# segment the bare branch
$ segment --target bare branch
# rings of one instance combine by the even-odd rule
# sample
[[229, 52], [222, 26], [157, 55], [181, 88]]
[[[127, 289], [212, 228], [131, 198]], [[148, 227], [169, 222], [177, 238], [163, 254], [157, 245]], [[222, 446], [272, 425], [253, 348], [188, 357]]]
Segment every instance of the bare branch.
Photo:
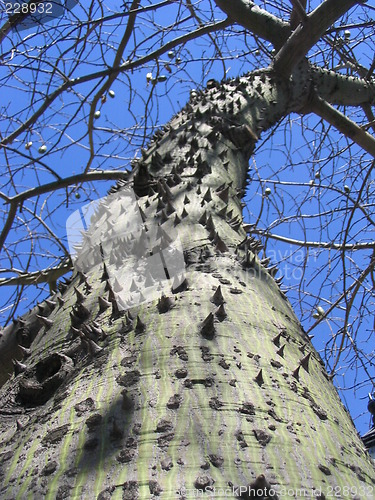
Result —
[[315, 94], [314, 94], [311, 99], [309, 106], [311, 111], [327, 121], [340, 131], [342, 133], [351, 139], [371, 155], [375, 158], [375, 141], [374, 137], [364, 130], [342, 113]]
[[2, 231], [0, 235], [0, 250], [2, 249], [10, 230], [11, 230], [14, 220], [16, 216], [18, 207], [18, 203], [14, 201], [10, 203], [10, 207], [6, 221]]
[[[116, 74], [112, 73], [96, 94], [91, 105], [88, 128], [89, 132], [90, 157], [85, 169], [85, 173], [88, 171], [94, 158], [94, 152], [93, 129], [94, 117], [97, 103], [101, 97], [110, 87], [113, 82], [116, 78]], [[130, 9], [131, 13], [129, 17], [123, 37], [116, 52], [112, 68], [119, 68], [125, 49], [131, 36], [133, 30], [140, 1], [141, 0], [134, 0]]]
[[85, 182], [90, 182], [96, 180], [115, 180], [127, 178], [127, 172], [117, 171], [94, 171], [90, 172], [75, 175], [56, 181], [39, 186], [36, 187], [18, 194], [10, 198], [10, 204], [20, 204], [27, 199], [49, 192], [64, 188], [70, 185], [79, 184]]
[[306, 14], [306, 6], [307, 0], [290, 0], [293, 6], [293, 7], [290, 18], [290, 23], [292, 30], [296, 28], [298, 24], [302, 21], [305, 21], [307, 17]]
[[337, 72], [328, 70], [320, 67], [311, 66], [312, 85], [320, 97], [331, 104], [350, 106], [361, 106], [365, 104], [375, 104], [375, 84], [364, 79], [347, 76]]
[[[373, 254], [371, 262], [369, 266], [364, 270], [359, 278], [352, 284], [353, 291], [350, 296], [348, 305], [346, 309], [347, 309], [346, 313], [347, 317], [345, 323], [347, 326], [349, 317], [348, 316], [350, 311], [357, 293], [357, 292], [362, 285], [367, 275], [373, 271], [375, 267], [375, 254]], [[332, 373], [334, 372], [338, 364], [340, 358], [343, 351], [345, 339], [347, 335], [346, 325], [342, 332], [342, 338], [341, 342], [334, 365], [332, 369]]]
[[339, 18], [355, 5], [362, 2], [359, 0], [342, 0], [338, 3], [337, 0], [326, 0], [319, 5], [313, 12], [308, 15], [306, 20], [298, 26], [276, 55], [274, 60], [273, 67], [276, 72], [287, 79], [296, 65], [303, 58], [321, 37], [328, 28]]
[[258, 7], [254, 2], [247, 0], [233, 0], [229, 2], [225, 0], [215, 0], [216, 5], [224, 12], [228, 15], [228, 17], [257, 36], [271, 42], [277, 49], [286, 40], [290, 32], [290, 25], [265, 10]]
[[314, 248], [319, 248], [342, 251], [344, 250], [348, 251], [361, 250], [371, 249], [375, 249], [375, 242], [362, 243], [346, 244], [342, 244], [330, 242], [312, 241], [308, 241], [298, 240], [291, 238], [271, 233], [267, 230], [264, 230], [251, 227], [248, 232], [252, 234], [257, 234], [266, 238], [269, 238], [291, 244], [299, 247]]
[[69, 272], [73, 267], [73, 266], [69, 259], [69, 262], [65, 262], [60, 265], [53, 268], [47, 269], [40, 271], [28, 273], [20, 273], [18, 277], [4, 278], [0, 279], [0, 286], [16, 286], [35, 285], [43, 283], [51, 283], [55, 282], [62, 276]]
[[78, 85], [97, 79], [103, 78], [109, 76], [117, 77], [120, 73], [140, 67], [176, 47], [196, 38], [198, 38], [206, 34], [223, 29], [231, 25], [233, 22], [228, 19], [220, 22], [209, 24], [185, 35], [178, 37], [171, 41], [166, 43], [158, 49], [134, 61], [128, 61], [117, 68], [109, 68], [105, 70], [85, 75], [65, 82], [53, 92], [45, 98], [45, 100], [37, 111], [19, 127], [0, 142], [0, 147], [4, 146], [10, 143], [23, 132], [29, 129], [37, 120], [52, 104], [62, 93]]

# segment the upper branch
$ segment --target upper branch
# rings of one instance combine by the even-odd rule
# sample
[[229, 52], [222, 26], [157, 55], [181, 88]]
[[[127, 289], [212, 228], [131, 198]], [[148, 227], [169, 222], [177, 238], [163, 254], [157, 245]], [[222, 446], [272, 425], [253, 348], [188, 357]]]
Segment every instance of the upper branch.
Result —
[[366, 104], [375, 104], [375, 84], [364, 79], [351, 77], [319, 67], [311, 66], [310, 73], [313, 87], [321, 98], [334, 105], [359, 106]]
[[307, 16], [303, 22], [299, 25], [276, 55], [273, 64], [274, 70], [284, 77], [289, 77], [293, 69], [298, 63], [309, 51], [316, 43], [330, 26], [339, 18], [355, 5], [359, 3], [363, 3], [367, 0], [325, 0], [312, 12]]
[[32, 125], [36, 122], [60, 95], [78, 85], [94, 80], [111, 76], [117, 77], [120, 73], [140, 67], [149, 62], [157, 58], [176, 47], [201, 36], [226, 28], [232, 24], [231, 20], [228, 19], [203, 26], [189, 33], [176, 38], [166, 43], [161, 47], [140, 58], [131, 61], [127, 61], [115, 69], [111, 67], [101, 71], [84, 75], [65, 82], [53, 92], [45, 97], [45, 99], [41, 106], [20, 126], [6, 137], [0, 141], [0, 147], [12, 143], [13, 140], [26, 130], [29, 130]]
[[16, 286], [35, 285], [43, 283], [51, 283], [55, 282], [62, 276], [69, 272], [73, 267], [72, 263], [69, 259], [57, 266], [52, 268], [34, 272], [26, 273], [20, 273], [17, 277], [4, 278], [0, 278], [0, 286]]
[[224, 12], [228, 15], [228, 17], [254, 34], [272, 43], [278, 49], [287, 38], [290, 32], [290, 25], [284, 21], [262, 9], [257, 6], [251, 0], [232, 0], [229, 2], [226, 0], [215, 0], [216, 5]]
[[93, 171], [79, 174], [60, 179], [60, 180], [35, 187], [20, 193], [10, 198], [9, 201], [12, 204], [22, 204], [27, 199], [49, 192], [64, 188], [71, 185], [99, 180], [115, 180], [127, 178], [127, 172], [119, 171], [113, 171], [109, 170], [107, 171]]
[[298, 25], [301, 21], [305, 21], [307, 16], [306, 15], [306, 6], [307, 0], [290, 0], [293, 6], [292, 12], [290, 17], [290, 21], [291, 29], [294, 30]]
[[315, 94], [316, 95], [311, 96], [310, 103], [310, 110], [334, 126], [338, 130], [346, 136], [353, 140], [357, 144], [375, 158], [375, 138], [338, 110]]

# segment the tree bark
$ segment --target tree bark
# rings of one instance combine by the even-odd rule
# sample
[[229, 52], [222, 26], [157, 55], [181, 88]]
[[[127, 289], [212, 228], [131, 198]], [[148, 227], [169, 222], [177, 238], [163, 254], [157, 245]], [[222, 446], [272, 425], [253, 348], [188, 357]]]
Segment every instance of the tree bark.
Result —
[[[261, 243], [245, 234], [240, 197], [245, 189], [249, 158], [261, 133], [288, 113], [305, 108], [310, 81], [307, 65], [301, 63], [287, 82], [266, 70], [220, 84], [211, 80], [206, 91], [193, 96], [183, 110], [153, 139], [127, 180], [118, 183], [117, 192], [132, 184], [146, 224], [155, 220], [167, 234], [176, 229], [183, 244], [187, 279], [169, 291], [167, 298], [146, 302], [127, 311], [117, 311], [114, 291], [100, 262], [86, 276], [77, 272], [51, 303], [43, 304], [27, 323], [19, 322], [14, 328], [22, 344], [32, 350], [15, 367], [17, 375], [9, 379], [0, 391], [0, 494], [2, 498], [155, 498], [189, 498], [195, 489], [216, 490], [216, 498], [249, 497], [237, 487], [269, 488], [264, 498], [272, 497], [272, 489], [289, 498], [306, 489], [306, 497], [339, 494], [371, 495], [375, 482], [374, 468], [335, 389], [313, 347], [273, 276], [276, 271], [258, 258]], [[104, 205], [98, 207], [89, 235], [101, 230], [104, 236], [111, 234], [115, 221], [128, 216]], [[36, 313], [41, 326], [35, 328]], [[115, 258], [122, 259], [121, 248]]]

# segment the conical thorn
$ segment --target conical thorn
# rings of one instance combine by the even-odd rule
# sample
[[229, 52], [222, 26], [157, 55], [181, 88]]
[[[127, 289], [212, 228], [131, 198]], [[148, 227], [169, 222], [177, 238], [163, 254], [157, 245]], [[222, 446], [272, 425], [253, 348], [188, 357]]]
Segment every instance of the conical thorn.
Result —
[[262, 370], [261, 368], [257, 375], [254, 379], [256, 383], [260, 386], [264, 383], [263, 374], [262, 375]]
[[311, 352], [309, 352], [305, 357], [301, 359], [300, 364], [308, 373], [309, 371], [309, 361], [311, 356]]
[[214, 317], [212, 312], [209, 313], [209, 314], [201, 324], [200, 328], [200, 332], [203, 337], [209, 340], [213, 339], [215, 333], [214, 322]]
[[211, 299], [211, 302], [218, 306], [224, 303], [226, 303], [222, 294], [221, 286], [219, 285], [216, 290], [214, 294]]

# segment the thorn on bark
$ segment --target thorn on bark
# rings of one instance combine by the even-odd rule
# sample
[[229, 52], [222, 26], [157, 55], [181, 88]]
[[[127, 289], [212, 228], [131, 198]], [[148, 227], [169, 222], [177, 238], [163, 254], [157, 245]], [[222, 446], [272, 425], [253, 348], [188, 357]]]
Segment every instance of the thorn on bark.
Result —
[[175, 185], [179, 184], [183, 182], [183, 180], [179, 174], [177, 173], [176, 172], [173, 176], [173, 180], [174, 184]]
[[205, 338], [209, 340], [212, 340], [214, 336], [215, 332], [214, 323], [214, 317], [211, 311], [209, 314], [201, 324], [200, 331], [201, 335]]
[[135, 327], [134, 329], [136, 333], [141, 333], [145, 331], [146, 326], [141, 320], [139, 316], [137, 315]]
[[212, 217], [212, 215], [210, 214], [206, 221], [206, 229], [209, 231], [213, 231], [214, 229], [214, 225]]
[[166, 213], [168, 216], [175, 212], [175, 207], [169, 202], [168, 201], [166, 208]]
[[165, 203], [163, 201], [161, 197], [159, 199], [158, 197], [157, 212], [159, 212], [161, 210], [165, 208]]
[[122, 292], [123, 288], [118, 281], [116, 277], [114, 278], [113, 291], [117, 293]]
[[76, 303], [79, 304], [84, 302], [85, 298], [85, 297], [75, 286], [74, 289], [76, 296]]
[[159, 300], [157, 306], [159, 313], [164, 313], [168, 311], [172, 308], [172, 302], [170, 298], [165, 296], [166, 295], [162, 295]]
[[[47, 314], [47, 309], [48, 309], [45, 304], [41, 303], [42, 304], [38, 304], [37, 306], [39, 313], [39, 314], [44, 315], [42, 314]], [[16, 323], [22, 321], [20, 317], [19, 319], [15, 320], [12, 320]]]
[[99, 306], [99, 313], [102, 313], [111, 306], [111, 303], [103, 297], [99, 296], [98, 298]]
[[83, 283], [87, 282], [87, 277], [83, 272], [79, 271], [78, 270], [79, 281], [79, 285], [83, 284]]
[[217, 212], [220, 217], [225, 218], [227, 209], [227, 205], [225, 205], [222, 209]]
[[207, 215], [206, 210], [202, 215], [198, 221], [199, 223], [200, 224], [205, 226], [207, 221]]
[[214, 294], [211, 299], [211, 302], [218, 306], [225, 303], [224, 297], [223, 297], [221, 289], [221, 286], [219, 285], [216, 290]]
[[129, 317], [129, 313], [125, 315], [125, 321], [122, 321], [122, 326], [120, 330], [120, 334], [124, 334], [127, 333], [132, 330], [133, 326], [133, 324], [130, 318]]
[[299, 377], [300, 365], [292, 372], [293, 377], [297, 380], [299, 381]]
[[283, 358], [284, 356], [284, 349], [286, 344], [283, 344], [276, 352], [277, 354]]
[[82, 321], [86, 319], [90, 316], [90, 312], [83, 304], [79, 303], [80, 304], [76, 304], [73, 306], [73, 310], [76, 316]]
[[[264, 474], [260, 474], [246, 489], [246, 491], [239, 498], [248, 499], [254, 498], [265, 499], [271, 499], [278, 500], [278, 496], [274, 489], [271, 485], [266, 479]], [[255, 496], [253, 495], [256, 491]]]
[[21, 430], [24, 429], [24, 425], [21, 423], [19, 419], [17, 419], [16, 422], [16, 427], [19, 432]]
[[102, 283], [104, 281], [108, 281], [109, 279], [109, 277], [106, 265], [107, 264], [103, 263], [103, 272], [101, 278]]
[[214, 241], [216, 244], [218, 240], [218, 235], [213, 227], [210, 231], [208, 236], [209, 240]]
[[224, 241], [223, 241], [218, 235], [216, 244], [215, 249], [215, 251], [221, 253], [228, 252], [229, 250]]
[[300, 364], [305, 370], [305, 371], [309, 372], [309, 361], [311, 356], [311, 352], [309, 352], [305, 357], [301, 359]]
[[52, 311], [55, 307], [57, 303], [54, 301], [47, 299], [46, 298], [45, 302], [51, 310]]
[[168, 216], [165, 211], [164, 208], [161, 212], [160, 218], [161, 222], [161, 224], [162, 224], [168, 221]]
[[188, 212], [186, 211], [185, 207], [184, 207], [181, 213], [181, 219], [186, 218], [188, 216]]
[[273, 265], [275, 266], [272, 266], [268, 268], [267, 267], [267, 272], [273, 277], [277, 274], [278, 270], [278, 266], [277, 265]]
[[115, 299], [111, 301], [112, 307], [111, 317], [112, 319], [116, 319], [120, 317], [121, 315], [121, 313], [118, 306], [116, 299]]
[[174, 279], [174, 281], [172, 287], [172, 293], [174, 294], [179, 293], [186, 290], [187, 289], [188, 285], [186, 278], [185, 277], [181, 283], [181, 277], [180, 279], [176, 276]]
[[224, 307], [224, 304], [221, 304], [216, 311], [215, 314], [219, 321], [223, 321], [227, 316], [227, 314]]
[[228, 203], [229, 193], [229, 186], [228, 186], [224, 188], [226, 189], [221, 190], [217, 195], [221, 200], [227, 204]]
[[15, 376], [16, 376], [21, 373], [22, 373], [26, 370], [27, 366], [16, 359], [12, 359], [13, 366], [14, 368], [14, 372]]
[[208, 202], [212, 201], [211, 191], [210, 188], [208, 188], [204, 196], [203, 195], [203, 200], [208, 203]]
[[261, 368], [257, 375], [254, 379], [256, 383], [260, 386], [264, 383], [263, 374], [262, 375], [262, 370]]
[[[104, 291], [108, 291], [109, 293], [113, 293], [113, 291], [109, 280], [110, 279], [106, 280], [106, 284], [104, 290]], [[109, 300], [111, 300], [111, 299], [109, 295]]]
[[76, 338], [79, 336], [80, 336], [80, 330], [73, 326], [71, 326], [70, 329], [70, 331], [74, 340]]
[[58, 296], [57, 299], [60, 308], [64, 306], [65, 302], [65, 301], [62, 297]]
[[18, 345], [18, 349], [22, 352], [23, 358], [26, 358], [30, 356], [31, 354], [31, 349], [25, 347], [21, 345]]
[[252, 252], [248, 251], [247, 250], [244, 258], [241, 263], [242, 267], [246, 269], [253, 267], [255, 262], [255, 255], [252, 254]]
[[87, 337], [86, 336], [85, 341], [87, 348], [88, 354], [91, 356], [95, 356], [103, 351], [103, 348], [101, 347], [97, 344], [91, 339]]
[[42, 316], [38, 314], [36, 314], [36, 316], [41, 324], [47, 329], [45, 330], [47, 330], [52, 327], [53, 323], [54, 323], [53, 320], [50, 319], [46, 317]]
[[146, 196], [149, 192], [149, 185], [151, 178], [146, 166], [144, 163], [140, 163], [138, 169], [133, 180], [133, 188], [135, 193], [140, 197]]

